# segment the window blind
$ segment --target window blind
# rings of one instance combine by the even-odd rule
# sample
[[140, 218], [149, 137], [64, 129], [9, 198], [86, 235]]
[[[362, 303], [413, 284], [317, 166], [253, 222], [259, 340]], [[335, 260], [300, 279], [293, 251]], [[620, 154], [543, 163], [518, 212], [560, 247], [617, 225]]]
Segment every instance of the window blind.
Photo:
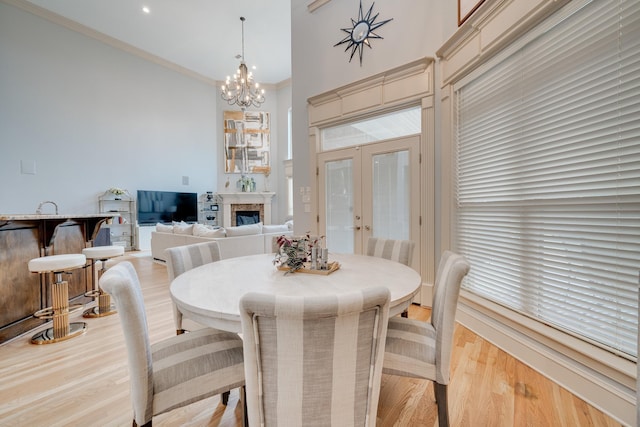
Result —
[[457, 152], [456, 161], [456, 249], [469, 258], [472, 268], [463, 286], [471, 292], [626, 357], [636, 356], [638, 311], [637, 307], [640, 248], [640, 2], [627, 0], [573, 1], [488, 63], [456, 85]]

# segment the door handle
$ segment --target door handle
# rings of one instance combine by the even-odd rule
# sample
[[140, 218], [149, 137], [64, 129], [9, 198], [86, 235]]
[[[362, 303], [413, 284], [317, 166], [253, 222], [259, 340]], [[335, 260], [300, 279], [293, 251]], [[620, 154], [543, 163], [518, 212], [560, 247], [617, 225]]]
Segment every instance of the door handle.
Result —
[[371, 229], [372, 228], [368, 225], [364, 225], [366, 226], [364, 227], [366, 231], [370, 231]]
[[358, 231], [362, 228], [360, 226], [356, 226], [353, 228], [357, 231]]

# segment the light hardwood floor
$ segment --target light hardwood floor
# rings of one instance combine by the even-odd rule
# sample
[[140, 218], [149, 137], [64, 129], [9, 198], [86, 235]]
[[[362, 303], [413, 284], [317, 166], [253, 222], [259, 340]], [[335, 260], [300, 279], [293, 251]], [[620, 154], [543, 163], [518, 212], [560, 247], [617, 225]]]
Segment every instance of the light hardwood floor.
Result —
[[[0, 346], [0, 426], [129, 426], [132, 419], [125, 347], [118, 316], [114, 315], [96, 319], [87, 319], [88, 329], [85, 335], [64, 342], [39, 346], [30, 344], [29, 339], [33, 332]], [[455, 332], [453, 356], [452, 380], [449, 388], [451, 426], [620, 426], [616, 422], [460, 325]], [[378, 418], [380, 426], [437, 426], [437, 419], [432, 384], [428, 382], [384, 375], [382, 382]], [[136, 268], [142, 284], [152, 343], [174, 334], [166, 268], [154, 262], [147, 256], [128, 255]], [[217, 396], [154, 418], [154, 426], [241, 426], [237, 390], [232, 392], [228, 408], [221, 405]], [[410, 310], [411, 318], [428, 319], [429, 311], [413, 305]]]

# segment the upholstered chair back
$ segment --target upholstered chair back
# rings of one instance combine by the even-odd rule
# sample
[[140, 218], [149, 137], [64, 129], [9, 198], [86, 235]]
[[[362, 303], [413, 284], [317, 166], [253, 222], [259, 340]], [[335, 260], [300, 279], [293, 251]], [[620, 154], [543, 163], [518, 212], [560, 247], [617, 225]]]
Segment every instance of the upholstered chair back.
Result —
[[221, 258], [219, 246], [217, 242], [213, 241], [169, 248], [165, 250], [168, 274], [170, 282], [179, 275], [187, 271], [199, 266], [220, 260]]
[[187, 405], [200, 400], [244, 385], [244, 374], [242, 341], [237, 334], [206, 328], [191, 333], [174, 336], [150, 345], [143, 297], [138, 277], [132, 264], [124, 260], [106, 271], [100, 279], [100, 287], [110, 294], [115, 301], [122, 327], [127, 350], [132, 402], [134, 418], [133, 426], [151, 426], [153, 416]]
[[336, 296], [298, 297], [294, 296], [278, 296], [250, 293], [242, 297], [240, 304], [244, 345], [247, 398], [249, 425], [264, 426], [301, 426], [305, 425], [340, 426], [375, 426], [380, 387], [381, 372], [387, 326], [390, 294], [387, 288], [377, 288]]
[[[165, 250], [165, 256], [169, 281], [173, 280], [179, 275], [198, 266], [221, 260], [219, 245], [216, 241], [209, 242], [200, 243], [169, 248]], [[174, 321], [177, 333], [183, 333], [183, 316], [174, 303], [173, 305]]]
[[123, 328], [126, 332], [124, 336], [128, 353], [129, 371], [134, 417], [138, 424], [142, 425], [152, 418], [153, 412], [153, 390], [152, 357], [143, 297], [138, 277], [132, 264], [126, 260], [112, 267], [104, 273], [100, 279], [100, 287], [114, 298]]
[[462, 281], [471, 267], [464, 257], [446, 250], [441, 257], [436, 277], [432, 307], [431, 321], [427, 322], [401, 317], [393, 317], [389, 321], [386, 343], [383, 371], [386, 374], [426, 379], [433, 381], [438, 411], [438, 422], [440, 427], [449, 427], [448, 402], [448, 386], [450, 379], [451, 354], [453, 347], [453, 336], [458, 298]]
[[446, 250], [442, 255], [436, 275], [432, 307], [431, 322], [435, 330], [436, 370], [436, 382], [443, 384], [449, 384], [452, 345], [457, 305], [462, 281], [470, 269], [468, 261], [462, 256]]
[[399, 240], [370, 237], [367, 241], [366, 255], [387, 259], [401, 263], [410, 267], [412, 261], [415, 242], [407, 240]]

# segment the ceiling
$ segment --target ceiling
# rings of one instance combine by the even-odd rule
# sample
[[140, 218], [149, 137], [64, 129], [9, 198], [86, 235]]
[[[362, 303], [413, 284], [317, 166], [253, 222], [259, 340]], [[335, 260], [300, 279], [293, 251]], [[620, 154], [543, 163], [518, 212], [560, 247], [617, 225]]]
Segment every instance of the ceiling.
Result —
[[[237, 69], [242, 46], [242, 30], [240, 16], [244, 16], [245, 60], [248, 67], [256, 66], [254, 73], [257, 82], [264, 84], [276, 84], [291, 77], [291, 0], [80, 0], [24, 0], [46, 10], [45, 15], [51, 12], [201, 75], [214, 80], [223, 80]], [[142, 12], [145, 6], [149, 8], [149, 13]]]

